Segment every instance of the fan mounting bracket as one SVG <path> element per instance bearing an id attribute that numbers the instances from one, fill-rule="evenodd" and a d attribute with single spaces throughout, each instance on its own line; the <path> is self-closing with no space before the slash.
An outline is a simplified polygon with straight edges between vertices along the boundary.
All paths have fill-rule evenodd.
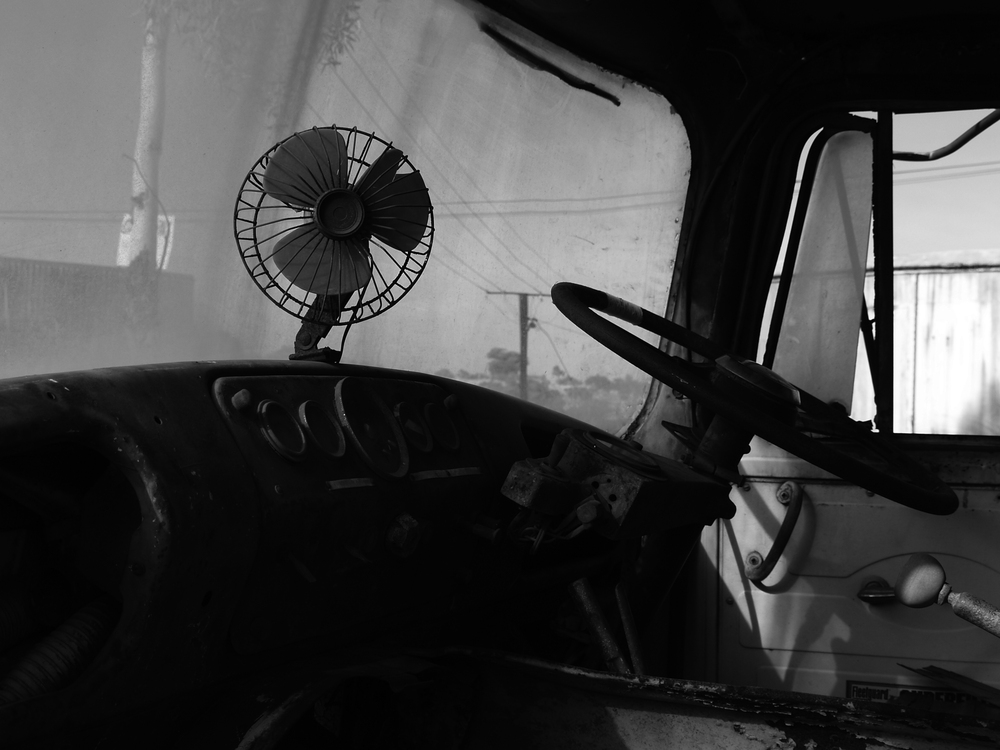
<path id="1" fill-rule="evenodd" d="M 342 356 L 342 352 L 328 347 L 317 348 L 313 346 L 312 350 L 299 352 L 298 350 L 289 356 L 289 359 L 293 361 L 314 361 L 323 362 L 327 364 L 338 364 Z M 295 347 L 298 349 L 297 342 Z"/>
<path id="2" fill-rule="evenodd" d="M 294 342 L 294 352 L 288 356 L 290 360 L 320 361 L 330 364 L 336 364 L 340 362 L 342 355 L 342 350 L 335 350 L 328 347 L 319 348 L 318 344 L 332 330 L 332 325 L 306 320 L 301 325 Z M 343 340 L 340 347 L 343 348 Z"/>

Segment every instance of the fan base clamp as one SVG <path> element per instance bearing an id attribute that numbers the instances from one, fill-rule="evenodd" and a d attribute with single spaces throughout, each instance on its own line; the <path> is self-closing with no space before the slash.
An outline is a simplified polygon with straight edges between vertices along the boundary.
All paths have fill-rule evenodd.
<path id="1" fill-rule="evenodd" d="M 307 320 L 302 323 L 294 341 L 294 352 L 289 356 L 289 360 L 321 361 L 333 364 L 340 362 L 342 352 L 334 350 L 328 347 L 318 348 L 319 343 L 331 330 L 333 326 L 329 323 L 322 323 Z"/>
<path id="2" fill-rule="evenodd" d="M 337 364 L 341 361 L 342 352 L 326 347 L 321 348 L 314 348 L 310 350 L 301 352 L 297 351 L 289 355 L 289 360 L 296 361 L 311 361 L 320 362 L 328 364 Z"/>

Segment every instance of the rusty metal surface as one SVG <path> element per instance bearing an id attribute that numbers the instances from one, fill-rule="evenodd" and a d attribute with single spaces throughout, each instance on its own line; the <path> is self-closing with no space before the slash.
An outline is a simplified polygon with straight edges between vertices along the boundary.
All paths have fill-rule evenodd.
<path id="1" fill-rule="evenodd" d="M 464 746 L 476 750 L 495 748 L 591 748 L 636 750 L 642 748 L 862 748 L 889 747 L 906 749 L 992 747 L 1000 743 L 1000 725 L 995 718 L 928 712 L 916 707 L 869 703 L 786 692 L 659 678 L 626 677 L 519 659 L 494 657 L 483 671 L 479 703 Z"/>
<path id="2" fill-rule="evenodd" d="M 956 614 L 995 636 L 1000 637 L 1000 610 L 991 604 L 980 598 L 968 593 L 953 592 L 947 595 L 947 600 Z"/>

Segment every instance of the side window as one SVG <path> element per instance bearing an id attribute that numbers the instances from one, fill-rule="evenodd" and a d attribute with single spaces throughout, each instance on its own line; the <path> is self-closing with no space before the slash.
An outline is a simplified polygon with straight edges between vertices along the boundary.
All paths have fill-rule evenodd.
<path id="1" fill-rule="evenodd" d="M 864 391 L 855 395 L 856 363 L 867 369 L 867 353 L 858 349 L 862 331 L 871 333 L 865 300 L 865 281 L 872 221 L 872 174 L 873 142 L 870 123 L 860 118 L 852 118 L 839 127 L 827 128 L 817 133 L 804 155 L 797 198 L 786 235 L 786 240 L 772 286 L 767 316 L 771 323 L 762 340 L 761 362 L 779 374 L 827 403 L 835 402 L 858 418 L 859 402 L 861 411 L 870 412 Z"/>
<path id="2" fill-rule="evenodd" d="M 897 115 L 893 118 L 894 163 L 893 186 L 895 331 L 894 342 L 894 429 L 899 433 L 1000 435 L 1000 221 L 996 207 L 1000 186 L 1000 127 L 990 127 L 998 118 L 987 110 Z"/>
<path id="3" fill-rule="evenodd" d="M 800 166 L 800 186 L 772 283 L 759 352 L 759 360 L 815 396 L 842 404 L 856 420 L 873 420 L 880 430 L 898 433 L 1000 435 L 1000 221 L 996 220 L 995 197 L 1000 189 L 1000 128 L 989 129 L 1000 117 L 1000 110 L 867 116 L 870 126 L 835 133 L 820 131 L 804 151 Z M 877 284 L 873 259 L 881 249 L 883 259 L 891 252 L 892 264 L 883 263 Z M 880 159 L 887 186 L 891 167 L 891 189 L 876 190 Z M 891 420 L 878 417 L 876 402 L 891 410 Z M 880 152 L 875 143 L 880 137 L 886 145 Z M 879 289 L 884 298 L 876 315 Z M 879 345 L 892 351 L 879 355 Z"/>

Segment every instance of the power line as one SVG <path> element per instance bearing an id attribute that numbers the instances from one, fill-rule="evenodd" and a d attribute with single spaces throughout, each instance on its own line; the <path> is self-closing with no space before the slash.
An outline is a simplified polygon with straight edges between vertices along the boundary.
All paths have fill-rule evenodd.
<path id="1" fill-rule="evenodd" d="M 418 110 L 418 114 L 423 120 L 427 128 L 437 140 L 442 148 L 452 159 L 476 191 L 486 199 L 485 193 L 477 184 L 462 162 L 454 156 L 445 142 L 437 132 L 422 110 Z M 362 25 L 362 30 L 368 37 L 373 47 L 388 69 L 390 74 L 405 93 L 407 88 L 370 33 Z M 535 255 L 553 273 L 559 274 L 538 251 L 537 251 L 518 234 L 515 228 L 508 223 L 510 229 L 514 235 L 528 251 Z M 546 280 L 539 274 L 522 262 L 524 266 L 533 272 L 548 287 Z M 521 262 L 514 253 L 501 242 L 502 246 L 517 260 Z M 462 199 L 460 193 L 455 190 L 460 199 L 468 208 L 469 204 Z M 356 65 L 357 61 L 352 56 Z"/>
<path id="2" fill-rule="evenodd" d="M 456 204 L 468 206 L 484 204 L 489 205 L 496 205 L 514 203 L 520 203 L 543 204 L 560 202 L 571 203 L 580 203 L 598 201 L 608 201 L 657 196 L 668 196 L 677 195 L 683 192 L 678 190 L 668 190 L 664 191 L 649 191 L 637 193 L 603 196 L 581 197 L 545 198 L 535 198 L 488 199 L 482 200 L 460 201 Z M 451 205 L 444 201 L 443 205 Z"/>
<path id="3" fill-rule="evenodd" d="M 996 168 L 970 172 L 966 172 L 954 174 L 934 175 L 923 177 L 899 180 L 893 179 L 893 185 L 908 185 L 935 182 L 952 180 L 992 175 L 1000 173 L 1000 168 Z"/>
<path id="4" fill-rule="evenodd" d="M 527 281 L 507 266 L 493 250 L 489 247 L 459 219 L 458 219 L 461 224 L 477 242 L 509 273 L 517 280 L 526 285 L 537 289 L 534 285 Z M 378 126 L 378 121 L 361 101 L 357 95 L 343 79 L 335 68 L 334 73 L 343 86 L 351 95 L 362 110 L 372 123 Z M 428 161 L 435 169 L 445 182 L 453 191 L 458 192 L 450 183 L 440 170 L 435 166 L 433 160 L 429 158 L 416 141 L 410 136 L 419 149 L 423 152 Z M 404 132 L 408 133 L 399 116 L 395 114 L 379 93 L 379 97 L 392 114 L 400 123 Z M 366 80 L 373 89 L 377 90 L 365 74 L 361 71 Z M 495 286 L 499 286 L 494 282 L 489 282 Z M 352 55 L 352 59 L 357 65 L 357 62 Z M 516 257 L 511 253 L 512 257 Z"/>
<path id="5" fill-rule="evenodd" d="M 562 325 L 549 320 L 542 320 L 546 325 L 555 328 L 571 333 L 581 336 L 588 336 L 581 329 L 573 327 Z"/>
<path id="6" fill-rule="evenodd" d="M 440 248 L 438 254 L 436 254 L 437 262 L 440 263 L 453 272 L 466 280 L 478 289 L 484 292 L 488 291 L 485 287 L 473 280 L 457 269 L 449 265 L 445 262 L 445 258 L 439 254 L 444 251 L 444 248 Z M 490 283 L 487 279 L 485 283 Z M 456 258 L 454 259 L 458 260 L 460 259 Z"/>
<path id="7" fill-rule="evenodd" d="M 548 210 L 542 209 L 528 209 L 501 211 L 480 211 L 465 213 L 460 213 L 449 211 L 447 215 L 457 219 L 471 217 L 492 216 L 554 215 L 565 215 L 611 213 L 628 210 L 637 210 L 647 208 L 663 207 L 664 202 L 648 202 L 650 203 L 632 204 L 614 207 L 575 209 L 552 209 Z"/>
<path id="8" fill-rule="evenodd" d="M 122 211 L 105 211 L 96 209 L 84 211 L 9 210 L 0 212 L 0 221 L 11 221 L 45 223 L 67 223 L 104 225 L 113 224 L 120 225 L 126 213 Z M 185 211 L 172 211 L 171 215 L 177 216 L 185 214 L 203 214 L 204 218 L 194 220 L 209 220 L 213 212 L 193 210 Z"/>
<path id="9" fill-rule="evenodd" d="M 461 161 L 455 157 L 421 109 L 418 113 L 442 148 L 452 159 L 476 191 L 486 199 L 486 194 L 478 185 Z M 392 76 L 404 92 L 408 89 L 382 52 L 380 48 L 366 28 L 362 27 L 363 32 L 367 35 L 373 47 L 386 66 Z M 519 235 L 513 226 L 507 223 L 513 234 L 527 250 L 536 256 L 549 270 L 558 275 L 558 273 L 547 260 Z M 546 280 L 535 272 L 536 276 L 547 286 Z M 460 200 L 468 207 L 469 203 L 464 201 L 459 193 Z M 504 246 L 513 257 L 513 252 Z"/>
<path id="10" fill-rule="evenodd" d="M 504 319 L 511 322 L 515 322 L 513 318 L 490 297 L 487 297 L 487 302 L 499 312 Z"/>
<path id="11" fill-rule="evenodd" d="M 486 291 L 488 295 L 519 296 L 532 297 L 550 297 L 551 295 L 547 293 L 537 292 L 499 291 Z"/>
<path id="12" fill-rule="evenodd" d="M 61 223 L 84 224 L 107 225 L 121 225 L 123 214 L 112 217 L 86 217 L 23 215 L 0 213 L 0 220 L 5 222 L 14 221 L 40 223 Z"/>
<path id="13" fill-rule="evenodd" d="M 534 323 L 534 327 L 544 335 L 549 342 L 563 370 L 568 377 L 572 377 L 554 341 L 545 329 L 541 327 L 540 322 L 537 318 L 532 318 L 532 322 Z"/>
<path id="14" fill-rule="evenodd" d="M 456 253 L 445 245 L 438 236 L 437 241 L 437 248 L 439 252 L 446 252 L 450 256 L 458 263 L 476 276 L 483 280 L 483 282 L 499 290 L 499 286 L 488 278 L 467 262 Z"/>
<path id="15" fill-rule="evenodd" d="M 987 166 L 1000 165 L 1000 161 L 990 161 L 970 162 L 959 164 L 944 166 L 927 167 L 895 171 L 893 176 L 900 175 L 921 173 L 939 171 Z"/>
<path id="16" fill-rule="evenodd" d="M 450 189 L 461 199 L 461 193 L 451 182 L 413 135 L 409 131 L 402 119 L 389 104 L 350 51 L 346 52 L 356 66 L 359 72 L 381 102 L 397 121 L 401 129 L 409 138 Z M 510 256 L 546 284 L 545 280 L 533 269 L 516 256 L 481 218 L 473 214 L 472 218 L 477 218 L 487 231 Z M 532 283 L 527 281 L 503 263 L 499 256 L 494 252 L 474 233 L 463 223 L 463 227 L 513 276 L 523 283 L 536 288 Z M 350 89 L 336 70 L 335 73 L 345 87 Z M 357 96 L 351 91 L 352 95 L 357 101 Z M 445 151 L 450 154 L 445 146 Z"/>
<path id="17" fill-rule="evenodd" d="M 475 282 L 456 269 L 450 266 L 439 257 L 438 259 L 438 263 L 451 272 L 464 280 L 481 291 L 488 292 L 485 288 Z"/>

